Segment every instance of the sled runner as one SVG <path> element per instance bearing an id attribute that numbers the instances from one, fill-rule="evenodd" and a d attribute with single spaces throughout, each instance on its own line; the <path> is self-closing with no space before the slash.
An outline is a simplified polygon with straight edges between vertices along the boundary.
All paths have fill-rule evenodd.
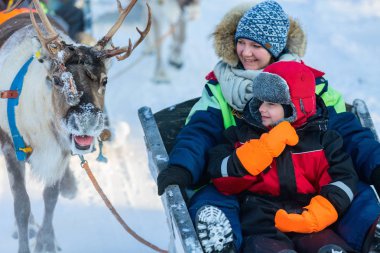
<path id="1" fill-rule="evenodd" d="M 168 155 L 173 147 L 177 134 L 183 126 L 192 106 L 197 102 L 199 98 L 195 98 L 166 108 L 153 114 L 150 108 L 145 106 L 139 109 L 138 113 L 145 137 L 145 141 L 148 153 L 149 167 L 152 175 L 155 181 L 160 170 L 165 169 L 168 163 Z M 168 224 L 170 231 L 170 239 L 169 252 L 203 252 L 186 206 L 178 186 L 173 185 L 168 187 L 162 197 L 163 204 L 167 217 Z M 371 116 L 365 103 L 363 100 L 355 99 L 352 105 L 346 104 L 347 110 L 353 112 L 359 119 L 362 125 L 371 129 L 377 141 L 378 137 Z"/>

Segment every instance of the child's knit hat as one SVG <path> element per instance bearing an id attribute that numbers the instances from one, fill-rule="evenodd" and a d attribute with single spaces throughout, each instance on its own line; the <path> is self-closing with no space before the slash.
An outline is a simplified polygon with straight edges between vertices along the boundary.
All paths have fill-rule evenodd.
<path id="1" fill-rule="evenodd" d="M 243 111 L 243 118 L 248 122 L 261 122 L 261 115 L 259 111 L 259 108 L 263 101 L 282 104 L 284 108 L 289 105 L 292 109 L 292 111 L 284 120 L 291 122 L 293 126 L 299 126 L 305 123 L 309 117 L 315 114 L 316 110 L 315 79 L 314 70 L 303 64 L 293 61 L 281 61 L 272 64 L 265 68 L 253 81 L 252 91 L 253 97 L 247 104 Z"/>
<path id="2" fill-rule="evenodd" d="M 277 2 L 271 0 L 267 0 L 254 6 L 246 12 L 240 20 L 235 34 L 235 42 L 241 38 L 249 39 L 258 43 L 268 50 L 276 59 L 285 48 L 290 24 L 288 16 Z"/>

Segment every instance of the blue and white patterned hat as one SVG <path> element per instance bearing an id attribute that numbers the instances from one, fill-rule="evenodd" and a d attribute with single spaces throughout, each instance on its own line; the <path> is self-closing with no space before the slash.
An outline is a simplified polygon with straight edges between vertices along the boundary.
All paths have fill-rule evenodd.
<path id="1" fill-rule="evenodd" d="M 268 50 L 276 59 L 285 48 L 290 24 L 288 16 L 277 2 L 270 0 L 259 3 L 244 13 L 238 24 L 235 35 L 235 42 L 241 38 L 249 39 L 258 43 Z"/>

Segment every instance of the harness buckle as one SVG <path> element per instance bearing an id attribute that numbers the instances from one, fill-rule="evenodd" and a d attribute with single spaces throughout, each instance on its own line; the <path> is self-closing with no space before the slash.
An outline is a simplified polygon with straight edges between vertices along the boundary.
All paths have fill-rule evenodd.
<path id="1" fill-rule="evenodd" d="M 19 150 L 27 154 L 30 153 L 32 153 L 33 150 L 32 147 L 28 146 L 24 148 L 19 148 Z"/>
<path id="2" fill-rule="evenodd" d="M 0 91 L 0 98 L 2 99 L 17 98 L 18 98 L 19 94 L 17 90 L 3 90 L 5 91 Z"/>

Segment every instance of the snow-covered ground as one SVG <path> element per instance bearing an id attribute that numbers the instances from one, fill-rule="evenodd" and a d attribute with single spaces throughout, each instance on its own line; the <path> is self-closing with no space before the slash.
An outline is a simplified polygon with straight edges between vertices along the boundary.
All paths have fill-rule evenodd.
<path id="1" fill-rule="evenodd" d="M 236 4 L 247 1 L 237 0 L 203 0 L 201 4 L 201 14 L 198 19 L 189 23 L 188 37 L 185 48 L 185 66 L 179 71 L 168 67 L 168 72 L 172 79 L 172 83 L 158 85 L 151 82 L 154 65 L 154 56 L 142 56 L 143 46 L 138 47 L 131 57 L 121 62 L 114 62 L 109 74 L 106 103 L 114 133 L 114 141 L 105 144 L 105 152 L 109 162 L 105 164 L 95 162 L 96 154 L 87 155 L 90 165 L 104 190 L 127 223 L 141 236 L 165 250 L 169 241 L 166 220 L 154 181 L 150 176 L 142 131 L 137 114 L 138 107 L 150 106 L 155 112 L 171 105 L 200 95 L 204 82 L 204 77 L 213 67 L 217 61 L 209 36 L 224 13 Z M 379 76 L 380 58 L 380 0 L 284 0 L 279 2 L 290 15 L 300 20 L 308 36 L 308 48 L 304 59 L 307 64 L 326 72 L 330 85 L 341 92 L 349 103 L 355 98 L 364 99 L 369 107 L 376 126 L 380 125 L 380 105 L 377 98 L 380 94 Z M 152 250 L 139 243 L 124 231 L 104 205 L 81 168 L 79 159 L 73 156 L 71 164 L 79 183 L 77 197 L 71 201 L 60 197 L 55 213 L 54 221 L 56 236 L 63 252 L 74 253 L 135 252 L 153 252 Z M 12 197 L 10 191 L 3 157 L 0 154 L 0 252 L 17 252 L 17 241 L 10 237 L 14 229 Z M 116 2 L 103 0 L 93 8 L 96 19 L 94 34 L 98 38 L 105 34 L 115 16 L 109 11 L 116 10 Z M 32 203 L 32 209 L 36 219 L 40 223 L 43 213 L 43 203 L 41 199 L 41 184 L 28 174 L 28 187 Z M 144 24 L 138 24 L 136 14 L 126 21 L 124 26 L 115 36 L 115 45 L 127 45 L 128 37 L 137 38 L 136 26 L 143 28 Z M 165 42 L 165 55 L 170 42 Z"/>

